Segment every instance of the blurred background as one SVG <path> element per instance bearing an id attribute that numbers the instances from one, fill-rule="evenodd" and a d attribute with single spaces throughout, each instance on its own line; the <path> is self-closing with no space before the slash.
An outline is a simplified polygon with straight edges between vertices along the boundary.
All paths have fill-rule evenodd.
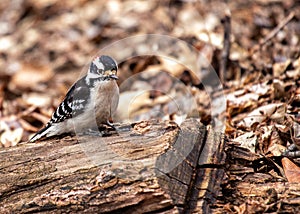
<path id="1" fill-rule="evenodd" d="M 164 34 L 180 39 L 193 46 L 218 73 L 220 65 L 221 53 L 223 47 L 224 21 L 225 11 L 231 11 L 231 47 L 225 85 L 229 87 L 240 87 L 240 80 L 247 74 L 253 74 L 244 79 L 244 83 L 260 77 L 273 74 L 274 70 L 279 73 L 293 63 L 299 62 L 300 8 L 299 2 L 290 0 L 218 1 L 194 0 L 168 0 L 164 1 L 154 0 L 92 0 L 1 0 L 0 7 L 0 146 L 13 146 L 25 141 L 48 121 L 53 111 L 61 101 L 71 85 L 85 72 L 84 68 L 101 49 L 130 36 L 148 34 Z M 128 84 L 123 87 L 125 96 L 121 97 L 120 107 L 130 97 L 134 102 L 128 111 L 115 116 L 118 121 L 124 121 L 129 118 L 135 120 L 157 118 L 176 119 L 176 105 L 172 101 L 182 88 L 188 96 L 194 96 L 194 102 L 189 112 L 191 116 L 197 116 L 205 124 L 210 124 L 210 100 L 201 83 L 201 74 L 196 78 L 186 66 L 155 56 L 138 56 L 119 63 L 120 85 L 131 76 L 143 72 L 134 80 L 135 84 Z M 295 14 L 288 26 L 274 37 L 258 52 L 254 49 L 292 10 Z M 192 56 L 175 45 L 169 44 L 169 53 L 175 53 L 187 61 Z M 123 53 L 121 48 L 113 54 L 117 57 Z M 138 92 L 146 89 L 150 89 L 143 94 Z M 277 68 L 273 68 L 277 62 Z"/>

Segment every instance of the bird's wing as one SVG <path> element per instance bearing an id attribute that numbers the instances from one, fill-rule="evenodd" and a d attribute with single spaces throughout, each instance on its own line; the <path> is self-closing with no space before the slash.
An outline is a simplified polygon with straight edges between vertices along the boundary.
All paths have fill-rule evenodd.
<path id="1" fill-rule="evenodd" d="M 84 112 L 84 110 L 90 98 L 89 89 L 85 82 L 85 77 L 83 77 L 72 86 L 67 93 L 64 99 L 53 114 L 51 119 L 49 122 L 50 124 L 54 123 L 58 123 L 70 118 L 77 116 Z"/>
<path id="2" fill-rule="evenodd" d="M 64 99 L 52 115 L 52 116 L 50 120 L 45 127 L 38 131 L 29 141 L 30 142 L 34 142 L 44 137 L 48 136 L 51 131 L 51 129 L 56 129 L 54 128 L 56 127 L 52 125 L 54 124 L 62 122 L 67 119 L 77 116 L 84 112 L 85 107 L 87 104 L 89 100 L 89 89 L 87 85 L 85 83 L 85 77 L 81 79 L 72 86 L 67 93 Z"/>

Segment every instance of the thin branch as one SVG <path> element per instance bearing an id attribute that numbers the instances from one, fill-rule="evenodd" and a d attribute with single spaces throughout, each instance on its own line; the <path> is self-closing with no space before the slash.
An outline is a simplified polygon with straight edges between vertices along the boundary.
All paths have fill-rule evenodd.
<path id="1" fill-rule="evenodd" d="M 254 46 L 251 52 L 252 53 L 254 53 L 267 43 L 270 40 L 285 26 L 294 18 L 295 14 L 294 12 L 291 12 L 288 16 L 283 19 L 276 27 L 276 28 L 273 29 L 263 40 L 259 42 L 259 44 Z"/>
<path id="2" fill-rule="evenodd" d="M 230 53 L 230 45 L 231 25 L 231 15 L 229 10 L 228 9 L 225 13 L 225 16 L 223 20 L 224 30 L 224 38 L 223 47 L 220 65 L 219 75 L 221 83 L 224 84 L 225 78 L 225 74 Z"/>

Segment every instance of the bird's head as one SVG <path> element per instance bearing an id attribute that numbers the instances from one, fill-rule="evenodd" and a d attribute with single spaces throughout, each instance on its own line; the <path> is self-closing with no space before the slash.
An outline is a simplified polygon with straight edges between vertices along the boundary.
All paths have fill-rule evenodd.
<path id="1" fill-rule="evenodd" d="M 118 79 L 117 74 L 118 67 L 116 61 L 112 58 L 108 56 L 104 55 L 94 58 L 90 65 L 88 73 L 89 78 L 92 78 L 96 79 L 100 78 L 103 80 L 105 80 Z"/>

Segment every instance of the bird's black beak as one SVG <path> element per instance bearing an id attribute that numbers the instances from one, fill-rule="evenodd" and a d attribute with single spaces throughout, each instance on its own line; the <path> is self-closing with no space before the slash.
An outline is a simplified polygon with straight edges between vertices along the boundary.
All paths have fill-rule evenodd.
<path id="1" fill-rule="evenodd" d="M 114 74 L 113 74 L 109 76 L 111 78 L 117 80 L 118 78 L 119 77 Z"/>

